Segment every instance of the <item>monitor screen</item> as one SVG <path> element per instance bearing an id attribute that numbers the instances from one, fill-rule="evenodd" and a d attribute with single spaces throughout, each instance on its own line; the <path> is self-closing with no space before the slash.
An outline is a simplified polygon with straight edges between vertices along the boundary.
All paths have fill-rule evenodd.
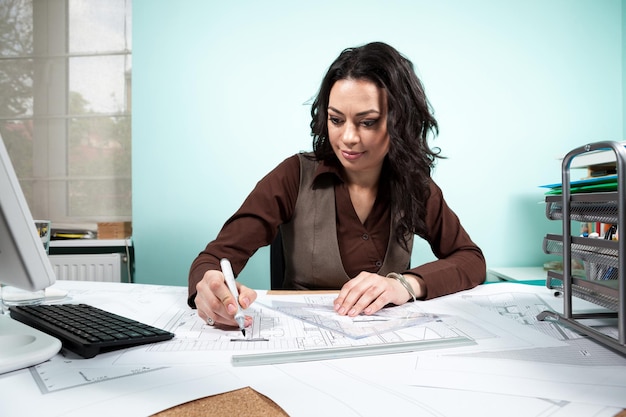
<path id="1" fill-rule="evenodd" d="M 34 221 L 21 188 L 2 138 L 0 136 L 0 283 L 12 286 L 29 291 L 34 291 L 44 289 L 55 282 L 55 275 L 35 226 Z"/>

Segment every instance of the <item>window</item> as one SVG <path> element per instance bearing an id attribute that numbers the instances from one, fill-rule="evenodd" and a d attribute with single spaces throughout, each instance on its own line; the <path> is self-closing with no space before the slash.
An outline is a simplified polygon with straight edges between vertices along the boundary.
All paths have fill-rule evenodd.
<path id="1" fill-rule="evenodd" d="M 0 132 L 11 157 L 34 218 L 51 218 L 54 222 L 75 223 L 106 221 L 129 221 L 131 214 L 131 0 L 0 0 Z"/>

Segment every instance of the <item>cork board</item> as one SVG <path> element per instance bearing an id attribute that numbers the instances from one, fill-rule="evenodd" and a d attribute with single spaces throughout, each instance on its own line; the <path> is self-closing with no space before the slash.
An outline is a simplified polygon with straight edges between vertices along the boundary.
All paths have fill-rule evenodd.
<path id="1" fill-rule="evenodd" d="M 153 415 L 153 417 L 190 417 L 194 416 L 213 417 L 222 417 L 226 415 L 240 415 L 264 417 L 288 417 L 287 413 L 269 398 L 248 387 L 241 389 L 203 398 L 176 406 Z"/>

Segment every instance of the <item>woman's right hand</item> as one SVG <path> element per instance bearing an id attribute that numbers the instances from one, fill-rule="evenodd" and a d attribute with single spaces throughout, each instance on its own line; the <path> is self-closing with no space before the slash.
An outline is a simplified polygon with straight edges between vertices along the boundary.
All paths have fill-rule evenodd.
<path id="1" fill-rule="evenodd" d="M 236 301 L 227 286 L 222 272 L 218 270 L 209 270 L 204 275 L 202 280 L 197 284 L 195 302 L 199 317 L 208 323 L 236 327 L 237 325 L 234 316 L 237 310 Z M 248 308 L 257 298 L 257 292 L 237 282 L 236 283 L 239 293 L 239 303 L 242 309 Z M 246 328 L 252 324 L 252 318 L 246 315 L 245 324 Z"/>

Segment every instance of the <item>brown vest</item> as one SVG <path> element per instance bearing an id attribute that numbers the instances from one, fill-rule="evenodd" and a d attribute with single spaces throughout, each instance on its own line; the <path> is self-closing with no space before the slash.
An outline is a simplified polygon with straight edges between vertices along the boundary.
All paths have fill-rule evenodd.
<path id="1" fill-rule="evenodd" d="M 284 289 L 306 289 L 310 290 L 331 289 L 339 289 L 350 279 L 343 267 L 337 239 L 334 186 L 333 177 L 329 175 L 321 176 L 313 183 L 318 162 L 299 153 L 300 165 L 300 181 L 299 192 L 292 220 L 281 226 L 285 265 Z M 389 242 L 384 261 L 377 274 L 385 275 L 391 272 L 401 272 L 407 269 L 410 262 L 410 256 L 413 240 L 412 235 L 409 242 L 409 253 L 397 243 L 394 228 L 391 226 Z"/>

